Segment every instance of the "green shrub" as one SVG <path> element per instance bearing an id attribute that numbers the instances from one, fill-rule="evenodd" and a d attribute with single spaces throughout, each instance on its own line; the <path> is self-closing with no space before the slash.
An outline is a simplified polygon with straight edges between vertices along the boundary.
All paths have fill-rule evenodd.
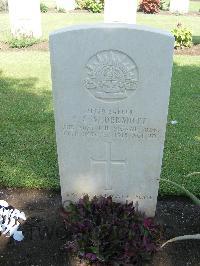
<path id="1" fill-rule="evenodd" d="M 60 13 L 66 13 L 66 12 L 64 8 L 59 8 L 58 11 Z"/>
<path id="2" fill-rule="evenodd" d="M 79 9 L 84 9 L 90 11 L 94 13 L 99 13 L 103 11 L 104 7 L 104 0 L 77 0 L 77 5 Z"/>
<path id="3" fill-rule="evenodd" d="M 139 10 L 144 12 L 145 13 L 151 14 L 158 13 L 160 9 L 160 0 L 142 0 L 139 7 Z"/>
<path id="4" fill-rule="evenodd" d="M 7 11 L 8 9 L 8 0 L 0 0 L 0 12 L 3 11 Z"/>
<path id="5" fill-rule="evenodd" d="M 187 28 L 181 27 L 183 26 L 179 23 L 176 28 L 175 28 L 171 31 L 175 38 L 175 48 L 191 47 L 192 45 L 192 35 L 191 31 Z"/>
<path id="6" fill-rule="evenodd" d="M 12 38 L 6 43 L 8 43 L 10 48 L 23 48 L 31 46 L 39 42 L 41 40 L 34 38 L 30 37 L 26 37 L 24 36 L 22 37 L 16 38 Z"/>
<path id="7" fill-rule="evenodd" d="M 40 10 L 43 14 L 44 13 L 48 12 L 48 8 L 44 3 L 40 3 Z"/>
<path id="8" fill-rule="evenodd" d="M 167 11 L 169 10 L 169 4 L 170 6 L 169 2 L 164 1 L 166 0 L 161 0 L 160 3 L 160 10 Z"/>
<path id="9" fill-rule="evenodd" d="M 149 218 L 137 211 L 132 202 L 120 203 L 114 202 L 111 197 L 96 196 L 91 199 L 86 195 L 76 203 L 71 202 L 66 208 L 62 210 L 61 215 L 63 216 L 67 232 L 67 236 L 66 249 L 72 257 L 74 256 L 79 258 L 83 262 L 89 263 L 89 265 L 115 265 L 116 262 L 119 265 L 142 265 L 143 262 L 150 259 L 152 254 L 157 251 L 160 240 L 160 226 L 155 223 L 154 219 Z"/>

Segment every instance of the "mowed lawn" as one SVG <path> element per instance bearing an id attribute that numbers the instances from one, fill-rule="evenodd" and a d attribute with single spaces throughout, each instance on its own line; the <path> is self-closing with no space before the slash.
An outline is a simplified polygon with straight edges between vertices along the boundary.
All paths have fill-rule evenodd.
<path id="1" fill-rule="evenodd" d="M 187 16 L 179 15 L 181 16 L 171 15 L 170 16 L 157 14 L 158 15 L 149 15 L 141 13 L 137 13 L 137 23 L 141 25 L 145 25 L 166 30 L 170 31 L 175 28 L 178 23 L 182 23 L 182 25 L 188 28 L 192 31 L 193 37 L 194 42 L 200 43 L 200 16 Z M 83 24 L 103 22 L 103 14 L 81 13 L 46 13 L 42 15 L 42 25 L 43 35 L 42 39 L 48 40 L 49 33 L 57 29 L 67 26 L 77 24 Z M 0 41 L 7 41 L 10 37 L 10 32 L 9 19 L 8 14 L 4 13 L 0 13 Z"/>
<path id="2" fill-rule="evenodd" d="M 36 188 L 59 188 L 58 172 L 55 137 L 51 87 L 49 56 L 49 52 L 29 51 L 0 51 L 0 164 L 0 185 L 3 186 Z M 165 147 L 162 171 L 162 177 L 168 178 L 184 185 L 197 195 L 200 195 L 200 176 L 195 175 L 190 178 L 183 177 L 192 172 L 200 172 L 200 117 L 199 113 L 200 107 L 200 57 L 190 56 L 175 56 L 172 83 L 169 113 Z M 146 15 L 139 13 L 137 23 L 167 30 L 171 30 L 179 22 L 192 29 L 194 41 L 200 43 L 200 17 L 188 16 Z M 78 14 L 48 13 L 42 15 L 43 39 L 47 40 L 50 32 L 54 30 L 68 25 L 77 24 L 96 23 L 104 20 L 102 14 Z M 0 41 L 6 41 L 10 36 L 8 14 L 0 13 Z M 174 188 L 161 182 L 160 189 L 160 194 L 175 194 L 178 192 Z M 175 125 L 170 124 L 170 120 L 177 120 L 179 124 Z"/>
<path id="3" fill-rule="evenodd" d="M 29 51 L 25 52 L 0 52 L 1 71 L 0 80 L 0 162 L 0 186 L 51 188 L 59 188 L 58 171 L 57 163 L 51 88 L 49 57 L 49 52 L 38 52 Z M 192 172 L 199 171 L 200 161 L 200 86 L 199 82 L 200 70 L 200 57 L 184 56 L 175 56 L 172 83 L 170 104 L 166 139 L 162 173 L 162 177 L 168 178 L 183 184 L 198 195 L 200 195 L 200 179 L 197 175 L 190 178 L 182 178 L 186 175 Z M 161 183 L 160 190 L 160 194 L 172 194 L 177 192 L 174 188 Z M 179 124 L 175 125 L 170 124 L 170 120 L 177 120 Z"/>

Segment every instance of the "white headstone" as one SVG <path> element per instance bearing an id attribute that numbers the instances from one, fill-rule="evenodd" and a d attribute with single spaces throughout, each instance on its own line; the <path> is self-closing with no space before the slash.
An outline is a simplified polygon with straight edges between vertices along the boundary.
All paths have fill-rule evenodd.
<path id="1" fill-rule="evenodd" d="M 76 4 L 75 0 L 56 0 L 57 7 L 58 11 L 60 9 L 64 9 L 66 11 L 70 11 L 75 9 L 76 5 Z"/>
<path id="2" fill-rule="evenodd" d="M 137 2 L 137 0 L 105 0 L 104 13 L 104 22 L 107 23 L 111 23 L 115 22 L 124 23 L 135 24 L 136 22 Z"/>
<path id="3" fill-rule="evenodd" d="M 189 9 L 189 0 L 170 0 L 170 12 L 175 13 L 188 13 Z"/>
<path id="4" fill-rule="evenodd" d="M 134 26 L 127 24 L 118 24 L 114 23 L 85 26 L 73 26 L 50 34 L 50 43 L 52 74 L 55 114 L 56 132 L 62 199 L 64 204 L 69 200 L 76 200 L 84 194 L 95 195 L 113 195 L 114 199 L 121 201 L 132 200 L 139 203 L 139 208 L 148 215 L 153 216 L 156 208 L 167 118 L 171 77 L 174 37 L 169 33 L 140 26 Z"/>
<path id="5" fill-rule="evenodd" d="M 40 4 L 40 0 L 8 0 L 9 9 L 9 13 L 11 29 L 12 34 L 17 37 L 21 36 L 32 37 L 37 37 L 35 38 L 41 37 L 42 33 L 41 26 L 41 21 Z"/>

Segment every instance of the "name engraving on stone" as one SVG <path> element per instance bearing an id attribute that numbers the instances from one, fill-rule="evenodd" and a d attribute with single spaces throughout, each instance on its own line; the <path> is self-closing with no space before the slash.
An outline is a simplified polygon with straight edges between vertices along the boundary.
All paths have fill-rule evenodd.
<path id="1" fill-rule="evenodd" d="M 108 102 L 112 102 L 122 100 L 128 97 L 137 89 L 138 75 L 138 69 L 135 63 L 129 56 L 124 53 L 120 51 L 112 50 L 107 50 L 99 52 L 90 58 L 86 66 L 85 73 L 86 77 L 84 81 L 86 89 L 96 98 Z"/>
<path id="2" fill-rule="evenodd" d="M 67 136 L 74 137 L 106 138 L 114 140 L 116 139 L 127 140 L 135 139 L 138 140 L 159 140 L 160 138 L 161 132 L 159 128 L 151 127 L 148 126 L 148 118 L 144 117 L 139 117 L 135 115 L 133 109 L 103 109 L 89 108 L 86 112 L 79 116 L 75 115 L 67 120 L 63 125 L 63 134 Z"/>

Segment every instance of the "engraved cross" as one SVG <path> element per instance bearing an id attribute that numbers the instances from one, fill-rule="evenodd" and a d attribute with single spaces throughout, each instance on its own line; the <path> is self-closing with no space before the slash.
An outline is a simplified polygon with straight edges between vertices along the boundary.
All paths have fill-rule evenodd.
<path id="1" fill-rule="evenodd" d="M 112 172 L 112 165 L 127 165 L 127 160 L 113 160 L 111 154 L 111 144 L 110 142 L 106 142 L 106 154 L 105 152 L 106 157 L 105 159 L 99 160 L 98 160 L 91 158 L 91 162 L 94 163 L 101 163 L 105 164 L 106 181 L 105 190 L 112 190 L 112 176 L 111 178 Z"/>

